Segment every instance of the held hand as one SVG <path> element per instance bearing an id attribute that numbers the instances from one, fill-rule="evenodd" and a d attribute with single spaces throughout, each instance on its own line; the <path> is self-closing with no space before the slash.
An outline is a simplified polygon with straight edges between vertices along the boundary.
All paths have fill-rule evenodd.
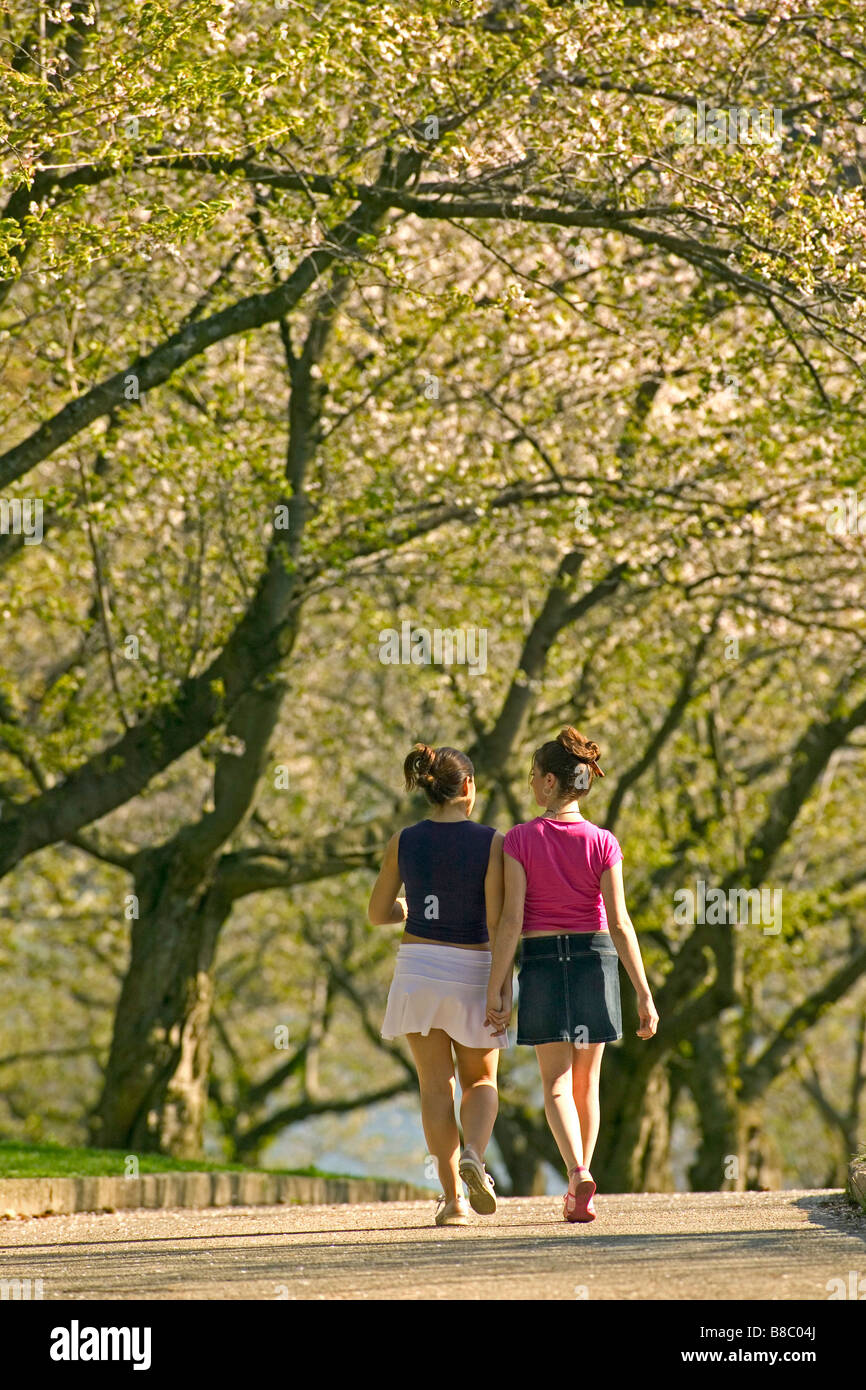
<path id="1" fill-rule="evenodd" d="M 639 1026 L 637 1036 L 645 1040 L 653 1037 L 656 1033 L 659 1017 L 650 994 L 638 996 Z"/>
<path id="2" fill-rule="evenodd" d="M 490 1027 L 495 1036 L 499 1036 L 506 1032 L 507 1025 L 510 1019 L 512 1010 L 512 989 L 497 990 L 488 990 L 486 1009 L 485 1025 Z"/>

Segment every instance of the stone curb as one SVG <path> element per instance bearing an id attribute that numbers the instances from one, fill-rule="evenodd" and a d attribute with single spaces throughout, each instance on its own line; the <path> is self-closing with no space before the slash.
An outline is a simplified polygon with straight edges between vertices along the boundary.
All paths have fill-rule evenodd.
<path id="1" fill-rule="evenodd" d="M 848 1173 L 848 1192 L 864 1211 L 866 1211 L 866 1159 L 852 1159 L 849 1164 Z"/>
<path id="2" fill-rule="evenodd" d="M 0 1179 L 0 1216 L 29 1216 L 149 1208 L 199 1208 L 250 1205 L 360 1203 L 430 1199 L 432 1191 L 399 1181 L 361 1178 L 319 1178 L 247 1172 L 178 1172 L 127 1177 L 93 1176 L 88 1177 Z"/>

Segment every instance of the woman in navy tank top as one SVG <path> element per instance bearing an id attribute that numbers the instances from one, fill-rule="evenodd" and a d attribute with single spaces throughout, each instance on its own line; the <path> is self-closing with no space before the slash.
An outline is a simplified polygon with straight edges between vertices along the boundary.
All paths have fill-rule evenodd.
<path id="1" fill-rule="evenodd" d="M 485 1024 L 492 941 L 503 902 L 503 834 L 469 820 L 475 801 L 474 769 L 468 757 L 457 750 L 417 744 L 403 763 L 406 788 L 422 787 L 432 808 L 430 816 L 392 836 L 370 900 L 368 915 L 373 925 L 400 924 L 404 926 L 381 1033 L 386 1040 L 405 1034 L 418 1072 L 424 1133 L 443 1191 L 435 1217 L 436 1224 L 467 1224 L 468 1214 L 460 1180 L 468 1185 L 471 1208 L 486 1216 L 497 1209 L 492 1181 L 482 1164 L 498 1109 L 496 1074 L 499 1049 L 507 1045 L 507 1035 Z M 459 1116 L 465 1143 L 461 1152 L 455 1113 L 455 1060 L 462 1093 Z"/>

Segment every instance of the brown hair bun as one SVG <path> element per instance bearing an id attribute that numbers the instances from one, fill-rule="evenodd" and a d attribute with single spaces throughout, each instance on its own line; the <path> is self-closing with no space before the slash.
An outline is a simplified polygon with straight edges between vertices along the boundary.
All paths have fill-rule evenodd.
<path id="1" fill-rule="evenodd" d="M 599 744 L 587 739 L 574 727 L 568 726 L 560 730 L 556 739 L 544 743 L 534 754 L 533 762 L 542 774 L 551 773 L 556 777 L 562 793 L 571 793 L 576 800 L 585 796 L 597 777 L 603 777 L 604 773 L 598 765 L 601 752 Z M 575 775 L 581 766 L 587 766 L 589 770 L 589 786 L 585 788 L 575 787 Z"/>
<path id="2" fill-rule="evenodd" d="M 598 744 L 584 738 L 573 726 L 567 726 L 561 730 L 557 736 L 556 741 L 569 753 L 576 758 L 584 761 L 593 762 L 597 760 L 601 754 Z"/>

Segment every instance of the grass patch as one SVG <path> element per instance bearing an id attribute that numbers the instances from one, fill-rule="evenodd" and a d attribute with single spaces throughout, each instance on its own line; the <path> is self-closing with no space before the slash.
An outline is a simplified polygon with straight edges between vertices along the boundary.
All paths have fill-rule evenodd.
<path id="1" fill-rule="evenodd" d="M 26 1144 L 11 1140 L 0 1140 L 0 1178 L 72 1177 L 91 1176 L 125 1176 L 127 1153 L 119 1150 L 106 1150 L 81 1147 L 69 1147 L 52 1143 Z M 139 1174 L 179 1172 L 258 1172 L 310 1177 L 333 1178 L 359 1177 L 361 1175 L 332 1173 L 311 1166 L 306 1168 L 251 1168 L 243 1165 L 206 1160 L 180 1160 L 157 1154 L 137 1154 Z"/>

